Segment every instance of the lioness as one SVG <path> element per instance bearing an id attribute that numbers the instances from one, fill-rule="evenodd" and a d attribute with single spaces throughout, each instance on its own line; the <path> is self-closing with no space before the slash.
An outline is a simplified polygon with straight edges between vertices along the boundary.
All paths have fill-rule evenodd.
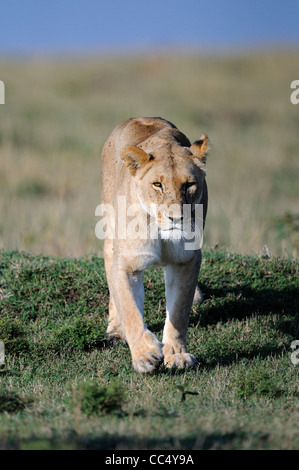
<path id="1" fill-rule="evenodd" d="M 108 339 L 121 338 L 127 341 L 130 349 L 135 370 L 142 373 L 152 372 L 164 358 L 165 366 L 182 368 L 196 364 L 196 358 L 187 352 L 186 338 L 192 301 L 201 297 L 197 282 L 201 259 L 200 246 L 186 249 L 186 231 L 182 224 L 184 206 L 190 205 L 191 227 L 203 226 L 207 211 L 206 158 L 209 145 L 206 134 L 202 134 L 201 138 L 192 145 L 184 134 L 179 131 L 173 124 L 161 118 L 141 118 L 130 119 L 120 124 L 111 134 L 104 146 L 102 156 L 102 204 L 112 206 L 114 210 L 109 222 L 114 235 L 105 239 L 104 246 L 105 269 L 110 293 Z M 167 313 L 162 343 L 148 329 L 143 320 L 144 287 L 142 281 L 142 272 L 150 265 L 165 265 L 166 307 Z M 128 222 L 129 217 L 120 222 L 119 217 L 123 218 L 123 204 L 125 200 L 127 208 L 134 207 L 130 214 L 135 217 L 135 226 L 157 229 L 154 236 L 147 235 L 141 237 L 123 236 L 123 230 Z M 196 204 L 201 204 L 202 209 L 201 217 L 196 217 Z M 118 217 L 114 215 L 119 211 Z"/>

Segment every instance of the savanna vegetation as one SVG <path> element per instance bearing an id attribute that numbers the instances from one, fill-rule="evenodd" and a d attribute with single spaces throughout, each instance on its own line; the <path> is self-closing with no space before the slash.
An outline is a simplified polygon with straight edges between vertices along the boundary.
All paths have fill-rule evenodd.
<path id="1" fill-rule="evenodd" d="M 0 78 L 5 84 L 6 104 L 0 106 L 0 249 L 17 249 L 61 256 L 78 256 L 101 253 L 102 244 L 95 236 L 94 229 L 96 223 L 95 208 L 100 202 L 100 158 L 102 146 L 110 133 L 121 121 L 133 116 L 161 116 L 171 121 L 194 142 L 204 131 L 209 135 L 212 145 L 208 166 L 208 180 L 210 196 L 209 212 L 205 238 L 205 246 L 228 247 L 231 251 L 246 254 L 259 254 L 265 244 L 271 254 L 297 256 L 299 243 L 298 232 L 298 189 L 299 107 L 290 103 L 291 82 L 298 77 L 298 53 L 290 51 L 222 56 L 209 56 L 174 54 L 149 54 L 143 57 L 96 57 L 84 59 L 47 59 L 1 60 Z"/>
<path id="2" fill-rule="evenodd" d="M 150 53 L 144 57 L 34 58 L 15 59 L 1 58 L 0 78 L 5 84 L 5 103 L 0 108 L 0 339 L 5 344 L 5 361 L 0 370 L 0 449 L 299 449 L 298 365 L 291 360 L 292 342 L 299 339 L 298 296 L 298 191 L 299 107 L 290 103 L 290 83 L 298 78 L 298 52 L 278 52 L 216 56 Z M 210 136 L 212 147 L 208 163 L 209 207 L 204 243 L 202 268 L 199 280 L 204 296 L 203 304 L 192 308 L 188 337 L 189 349 L 200 361 L 196 367 L 187 371 L 167 370 L 162 366 L 152 375 L 140 375 L 133 370 L 127 344 L 109 344 L 106 339 L 108 292 L 101 255 L 102 242 L 95 237 L 95 208 L 100 202 L 100 151 L 110 132 L 121 120 L 140 115 L 161 116 L 171 121 L 194 142 L 204 131 Z M 161 269 L 149 269 L 145 274 L 145 320 L 151 330 L 161 339 L 165 314 L 164 282 Z"/>

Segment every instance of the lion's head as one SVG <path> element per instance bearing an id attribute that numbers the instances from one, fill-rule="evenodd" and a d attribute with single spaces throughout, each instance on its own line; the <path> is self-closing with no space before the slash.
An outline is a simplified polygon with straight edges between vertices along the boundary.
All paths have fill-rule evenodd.
<path id="1" fill-rule="evenodd" d="M 184 205 L 190 208 L 193 214 L 195 205 L 199 204 L 202 196 L 206 170 L 206 156 L 209 149 L 208 135 L 202 134 L 201 138 L 189 146 L 182 146 L 176 140 L 164 141 L 161 145 L 149 146 L 144 149 L 134 146 L 126 146 L 121 153 L 121 157 L 131 174 L 136 184 L 139 201 L 144 210 L 153 217 L 164 238 L 173 238 L 174 234 L 182 233 L 183 227 Z"/>

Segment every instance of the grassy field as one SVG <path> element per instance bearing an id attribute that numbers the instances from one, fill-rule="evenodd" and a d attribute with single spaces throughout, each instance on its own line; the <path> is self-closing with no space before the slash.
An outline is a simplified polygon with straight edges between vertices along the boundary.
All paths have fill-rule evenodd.
<path id="1" fill-rule="evenodd" d="M 0 249 L 16 249 L 59 256 L 82 256 L 101 253 L 102 245 L 95 237 L 95 209 L 100 201 L 100 157 L 103 144 L 116 125 L 131 116 L 161 116 L 171 121 L 193 141 L 206 131 L 213 145 L 208 164 L 208 179 L 210 199 L 205 245 L 212 248 L 217 245 L 244 254 L 259 254 L 265 243 L 272 254 L 298 256 L 299 238 L 298 187 L 299 107 L 290 103 L 290 83 L 298 77 L 298 51 L 265 53 L 204 56 L 196 54 L 163 54 L 153 53 L 138 57 L 49 58 L 0 59 L 0 79 L 5 83 L 6 103 L 0 107 Z"/>
<path id="2" fill-rule="evenodd" d="M 133 371 L 127 344 L 110 345 L 106 342 L 105 335 L 108 294 L 102 259 L 91 255 L 76 259 L 38 256 L 17 252 L 0 252 L 0 338 L 5 344 L 5 364 L 0 370 L 0 448 L 5 449 L 288 449 L 299 449 L 299 402 L 298 389 L 299 367 L 291 362 L 291 342 L 299 338 L 298 262 L 293 260 L 235 255 L 226 251 L 212 250 L 205 252 L 199 281 L 205 297 L 203 304 L 192 309 L 188 338 L 189 350 L 199 358 L 199 365 L 192 370 L 170 371 L 161 366 L 154 374 L 144 376 Z M 161 339 L 165 313 L 163 274 L 160 269 L 150 269 L 145 274 L 145 319 L 150 329 Z"/>
<path id="3" fill-rule="evenodd" d="M 5 345 L 5 364 L 0 370 L 0 449 L 299 449 L 298 366 L 291 362 L 291 342 L 299 339 L 298 296 L 299 204 L 298 192 L 299 105 L 290 104 L 291 82 L 298 78 L 298 51 L 273 51 L 227 55 L 207 55 L 175 53 L 149 53 L 143 56 L 70 58 L 0 58 L 0 78 L 5 84 L 5 105 L 0 106 L 0 336 Z M 108 291 L 101 258 L 102 242 L 95 237 L 95 210 L 100 201 L 101 148 L 110 133 L 121 121 L 133 116 L 161 116 L 171 121 L 193 141 L 206 131 L 213 145 L 208 162 L 209 209 L 204 240 L 204 256 L 200 279 L 205 302 L 192 310 L 188 339 L 190 352 L 198 357 L 200 365 L 189 371 L 170 371 L 161 366 L 152 376 L 139 375 L 132 369 L 128 347 L 123 343 L 113 346 L 106 341 Z M 146 293 L 145 316 L 148 326 L 161 339 L 165 313 L 163 271 L 151 268 L 144 277 Z"/>

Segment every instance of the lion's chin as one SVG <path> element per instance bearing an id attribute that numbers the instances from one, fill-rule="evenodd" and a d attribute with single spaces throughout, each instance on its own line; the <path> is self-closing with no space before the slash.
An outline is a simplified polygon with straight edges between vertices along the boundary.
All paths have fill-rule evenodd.
<path id="1" fill-rule="evenodd" d="M 161 238 L 165 240 L 182 240 L 180 239 L 184 238 L 184 233 L 180 228 L 173 227 L 166 229 L 162 229 L 160 230 Z"/>

